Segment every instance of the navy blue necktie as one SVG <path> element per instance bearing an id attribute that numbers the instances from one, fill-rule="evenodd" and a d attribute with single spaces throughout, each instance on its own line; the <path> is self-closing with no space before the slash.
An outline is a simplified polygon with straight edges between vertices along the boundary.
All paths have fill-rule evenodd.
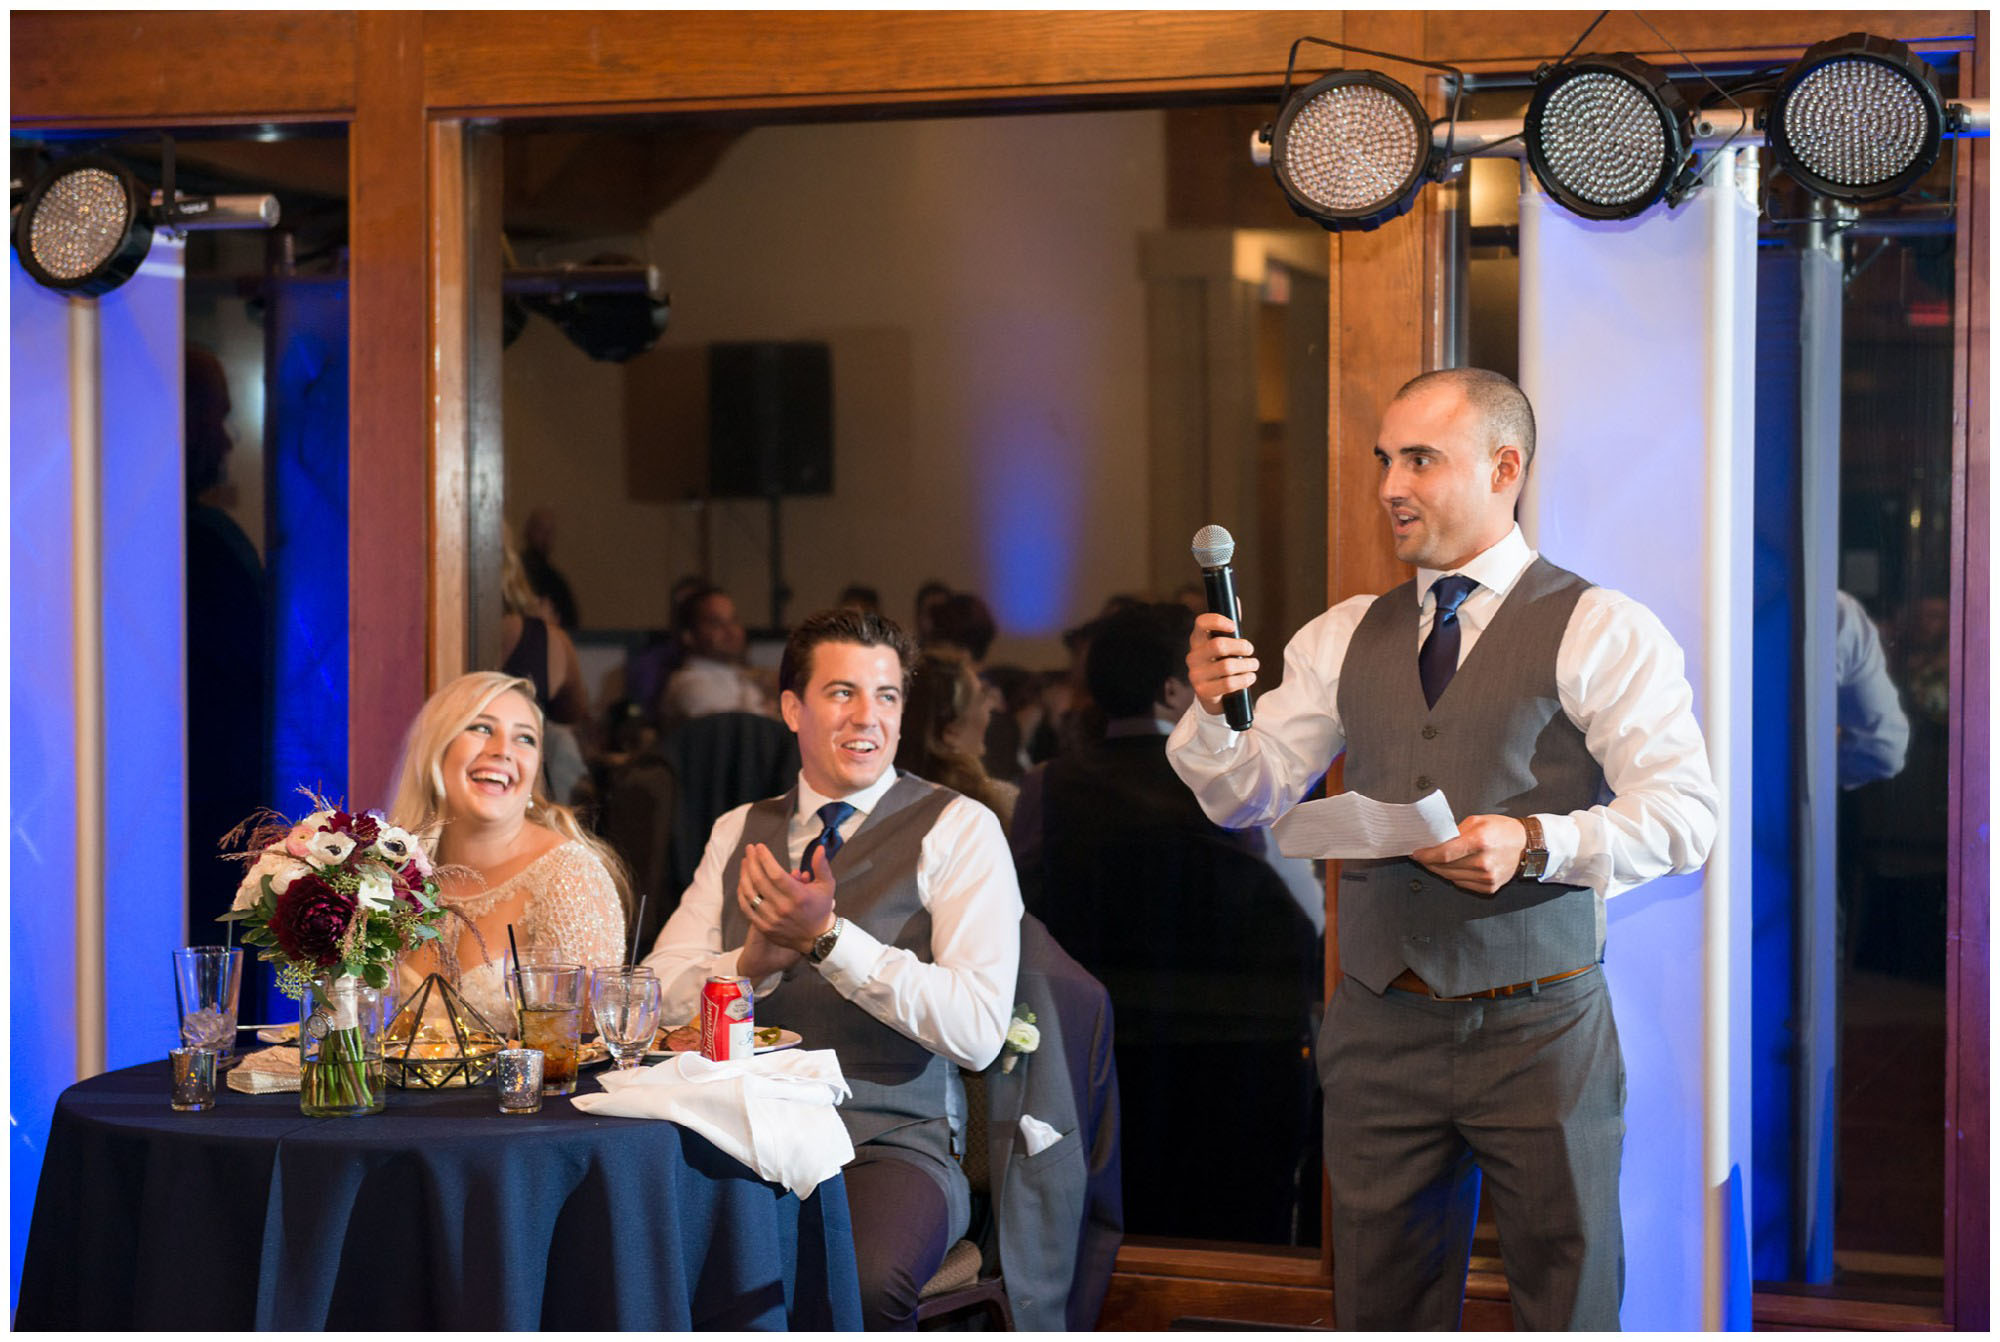
<path id="1" fill-rule="evenodd" d="M 844 841 L 838 829 L 857 809 L 845 801 L 828 802 L 817 810 L 817 814 L 823 824 L 823 830 L 810 841 L 803 855 L 800 867 L 801 872 L 808 876 L 812 875 L 814 852 L 823 846 L 826 853 L 829 869 Z"/>
<path id="2" fill-rule="evenodd" d="M 1419 668 L 1421 684 L 1428 704 L 1433 708 L 1453 677 L 1458 666 L 1461 637 L 1458 609 L 1478 585 L 1476 581 L 1462 575 L 1452 575 L 1436 579 L 1431 589 L 1435 602 L 1433 625 L 1419 652 Z"/>

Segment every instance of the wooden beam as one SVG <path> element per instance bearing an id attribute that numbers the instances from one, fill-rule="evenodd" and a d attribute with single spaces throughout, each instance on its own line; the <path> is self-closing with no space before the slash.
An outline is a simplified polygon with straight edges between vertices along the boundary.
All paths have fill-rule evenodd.
<path id="1" fill-rule="evenodd" d="M 351 12 L 96 12 L 15 10 L 11 15 L 11 115 L 16 125 L 138 119 L 157 125 L 234 118 L 285 120 L 345 117 L 356 104 L 356 15 Z"/>
<path id="2" fill-rule="evenodd" d="M 1990 834 L 1990 397 L 1990 146 L 1984 138 L 1957 145 L 1956 351 L 1950 644 L 1955 662 L 1949 679 L 1947 1028 L 1945 1294 L 1946 1318 L 1961 1332 L 1990 1328 Z M 1974 97 L 1989 97 L 1990 14 L 1980 13 L 1975 51 L 1962 70 L 1961 89 Z"/>
<path id="3" fill-rule="evenodd" d="M 1861 29 L 1908 42 L 1969 37 L 1977 11 L 1897 11 L 1779 10 L 1743 8 L 1734 10 L 1660 11 L 1611 11 L 1590 35 L 1582 50 L 1599 52 L 1628 51 L 1666 64 L 1677 60 L 1675 48 L 1688 55 L 1711 58 L 1720 53 L 1775 60 L 1787 59 L 1810 44 Z M 1598 11 L 1522 11 L 1498 9 L 1427 11 L 1421 53 L 1442 63 L 1532 68 L 1537 62 L 1557 58 L 1582 34 Z"/>
<path id="4" fill-rule="evenodd" d="M 1337 12 L 1176 11 L 1072 12 L 772 11 L 751 16 L 732 12 L 449 12 L 428 15 L 426 61 L 433 107 L 457 109 L 728 98 L 817 97 L 835 94 L 972 96 L 982 91 L 1015 97 L 1052 86 L 1141 87 L 1190 79 L 1246 75 L 1273 87 L 1281 78 L 1289 45 L 1299 34 L 1336 29 Z"/>
<path id="5" fill-rule="evenodd" d="M 349 700 L 348 799 L 356 804 L 385 804 L 402 732 L 425 698 L 433 417 L 429 398 L 432 346 L 428 159 L 432 149 L 423 105 L 422 16 L 370 10 L 358 18 L 357 112 L 351 130 L 351 239 L 349 425 Z"/>
<path id="6" fill-rule="evenodd" d="M 430 486 L 427 667 L 426 690 L 432 693 L 465 670 L 469 635 L 467 526 L 472 404 L 469 347 L 471 316 L 471 257 L 469 243 L 465 122 L 453 119 L 430 124 L 429 197 L 431 334 L 434 342 L 431 379 Z"/>

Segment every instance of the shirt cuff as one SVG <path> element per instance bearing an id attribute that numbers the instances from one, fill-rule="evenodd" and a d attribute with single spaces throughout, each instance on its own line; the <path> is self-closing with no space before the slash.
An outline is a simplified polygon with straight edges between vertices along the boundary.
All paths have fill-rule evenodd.
<path id="1" fill-rule="evenodd" d="M 1189 711 L 1195 723 L 1195 740 L 1203 748 L 1212 753 L 1224 753 L 1234 746 L 1240 734 L 1229 726 L 1226 714 L 1209 715 L 1197 702 Z"/>
<path id="2" fill-rule="evenodd" d="M 721 954 L 716 960 L 710 972 L 712 976 L 734 978 L 743 976 L 740 969 L 741 948 Z M 754 997 L 761 998 L 780 984 L 783 976 L 782 971 L 751 982 Z"/>
<path id="3" fill-rule="evenodd" d="M 879 940 L 850 920 L 843 920 L 843 925 L 832 949 L 816 968 L 832 987 L 844 998 L 851 998 L 866 983 L 883 948 Z"/>
<path id="4" fill-rule="evenodd" d="M 1548 855 L 1544 873 L 1539 879 L 1544 882 L 1575 885 L 1589 885 L 1589 881 L 1569 870 L 1575 861 L 1579 844 L 1580 831 L 1576 821 L 1572 815 L 1538 814 Z"/>

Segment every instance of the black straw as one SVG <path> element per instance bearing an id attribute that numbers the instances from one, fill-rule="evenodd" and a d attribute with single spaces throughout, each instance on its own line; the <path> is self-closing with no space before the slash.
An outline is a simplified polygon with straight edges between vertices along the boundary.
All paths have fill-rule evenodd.
<path id="1" fill-rule="evenodd" d="M 646 904 L 647 893 L 641 892 L 633 921 L 632 948 L 627 962 L 632 965 L 636 965 L 638 961 L 638 946 L 643 924 L 643 915 Z"/>
<path id="2" fill-rule="evenodd" d="M 525 1044 L 525 1012 L 527 1007 L 524 984 L 522 979 L 520 957 L 513 924 L 509 923 L 506 927 L 513 959 L 517 1004 L 517 1021 L 518 1037 Z"/>

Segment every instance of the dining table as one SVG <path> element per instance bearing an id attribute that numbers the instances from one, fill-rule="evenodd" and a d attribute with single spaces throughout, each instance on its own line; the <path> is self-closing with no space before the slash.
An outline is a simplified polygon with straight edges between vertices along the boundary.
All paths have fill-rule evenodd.
<path id="1" fill-rule="evenodd" d="M 763 1178 L 695 1132 L 668 1121 L 595 1117 L 552 1095 L 533 1116 L 500 1115 L 493 1087 L 391 1090 L 382 1113 L 333 1119 L 302 1116 L 297 1093 L 250 1095 L 219 1089 L 216 1107 L 194 1114 L 170 1109 L 167 1064 L 159 1060 L 105 1073 L 70 1085 L 56 1103 L 25 1250 L 14 1326 L 23 1329 L 602 1329 L 859 1330 L 860 1298 L 845 1184 L 837 1173 L 802 1199 Z"/>

